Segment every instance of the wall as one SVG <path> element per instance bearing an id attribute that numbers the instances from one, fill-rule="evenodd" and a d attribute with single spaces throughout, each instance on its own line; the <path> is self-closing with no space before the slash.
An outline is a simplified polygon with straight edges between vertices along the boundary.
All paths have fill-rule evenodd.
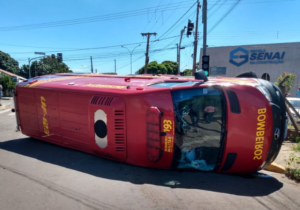
<path id="1" fill-rule="evenodd" d="M 270 76 L 270 81 L 273 82 L 277 81 L 278 76 L 284 72 L 293 73 L 297 74 L 296 80 L 293 87 L 291 91 L 290 90 L 291 97 L 295 97 L 297 88 L 300 84 L 300 63 L 300 42 L 296 43 L 287 43 L 275 44 L 255 45 L 232 46 L 220 47 L 215 47 L 207 48 L 207 55 L 210 55 L 210 67 L 226 67 L 226 76 L 233 77 L 242 73 L 252 71 L 256 73 L 258 77 L 262 78 L 261 77 L 264 73 L 268 73 Z M 259 64 L 250 64 L 250 62 L 280 62 L 277 64 L 273 63 Z M 269 59 L 263 56 L 267 53 L 272 54 L 273 59 Z M 256 59 L 252 60 L 250 58 L 254 59 L 253 53 L 262 54 L 259 58 L 256 55 Z M 274 55 L 278 52 L 277 56 Z M 201 50 L 201 56 L 202 54 L 202 48 Z M 229 62 L 231 58 L 232 62 Z"/>

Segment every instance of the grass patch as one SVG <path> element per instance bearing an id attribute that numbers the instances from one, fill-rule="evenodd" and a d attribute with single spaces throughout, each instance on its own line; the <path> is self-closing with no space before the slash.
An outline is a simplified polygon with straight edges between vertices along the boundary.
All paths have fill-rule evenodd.
<path id="1" fill-rule="evenodd" d="M 285 171 L 285 175 L 289 178 L 298 182 L 300 182 L 300 169 L 293 169 L 287 168 L 286 173 Z"/>
<path id="2" fill-rule="evenodd" d="M 298 142 L 297 145 L 292 148 L 293 150 L 299 152 L 300 150 L 300 142 Z"/>
<path id="3" fill-rule="evenodd" d="M 296 182 L 300 182 L 300 157 L 297 156 L 293 153 L 291 153 L 288 159 L 285 159 L 285 160 L 287 164 L 287 168 L 285 172 L 285 175 L 289 178 L 295 180 Z"/>
<path id="4" fill-rule="evenodd" d="M 298 143 L 300 142 L 300 136 L 292 136 L 291 141 Z"/>

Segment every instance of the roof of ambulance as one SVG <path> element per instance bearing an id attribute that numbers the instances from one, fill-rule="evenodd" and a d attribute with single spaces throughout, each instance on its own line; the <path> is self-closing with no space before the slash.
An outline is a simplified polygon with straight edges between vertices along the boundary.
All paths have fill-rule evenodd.
<path id="1" fill-rule="evenodd" d="M 145 87 L 151 84 L 161 83 L 165 81 L 172 82 L 188 82 L 192 81 L 194 82 L 198 82 L 201 80 L 197 80 L 192 76 L 187 76 L 165 75 L 152 75 L 148 74 L 140 75 L 120 75 L 94 74 L 73 74 L 67 73 L 65 74 L 58 74 L 48 75 L 32 78 L 25 82 L 17 84 L 19 86 L 27 87 L 54 88 L 68 89 L 76 87 L 96 88 L 123 89 L 127 89 L 129 85 L 130 88 Z M 238 83 L 257 83 L 257 81 L 249 78 L 240 78 L 218 77 L 210 77 L 209 80 L 211 82 Z"/>

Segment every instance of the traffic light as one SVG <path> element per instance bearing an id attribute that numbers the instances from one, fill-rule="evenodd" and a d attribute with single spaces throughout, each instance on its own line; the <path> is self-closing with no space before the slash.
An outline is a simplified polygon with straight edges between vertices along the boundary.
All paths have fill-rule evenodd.
<path id="1" fill-rule="evenodd" d="M 206 75 L 207 76 L 209 76 L 209 56 L 207 55 L 203 55 L 202 58 L 202 69 Z"/>
<path id="2" fill-rule="evenodd" d="M 191 20 L 188 20 L 187 31 L 187 36 L 188 38 L 190 34 L 191 35 L 194 28 L 194 23 L 191 22 Z"/>
<path id="3" fill-rule="evenodd" d="M 55 55 L 53 54 L 52 53 L 51 58 L 55 58 Z"/>
<path id="4" fill-rule="evenodd" d="M 57 56 L 58 62 L 62 62 L 63 61 L 63 57 L 62 53 L 57 53 Z"/>

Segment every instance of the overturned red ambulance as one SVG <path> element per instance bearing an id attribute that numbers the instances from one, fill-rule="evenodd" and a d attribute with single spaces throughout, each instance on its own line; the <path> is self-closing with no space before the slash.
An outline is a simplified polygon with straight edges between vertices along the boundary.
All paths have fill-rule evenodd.
<path id="1" fill-rule="evenodd" d="M 101 157 L 140 166 L 167 169 L 192 169 L 225 173 L 249 173 L 262 169 L 274 161 L 279 151 L 284 138 L 285 122 L 285 108 L 284 99 L 279 89 L 270 82 L 254 78 L 231 78 L 225 77 L 205 78 L 184 77 L 168 75 L 147 75 L 125 76 L 94 74 L 57 74 L 32 78 L 16 86 L 15 101 L 17 126 L 25 135 L 62 146 L 94 154 Z"/>

